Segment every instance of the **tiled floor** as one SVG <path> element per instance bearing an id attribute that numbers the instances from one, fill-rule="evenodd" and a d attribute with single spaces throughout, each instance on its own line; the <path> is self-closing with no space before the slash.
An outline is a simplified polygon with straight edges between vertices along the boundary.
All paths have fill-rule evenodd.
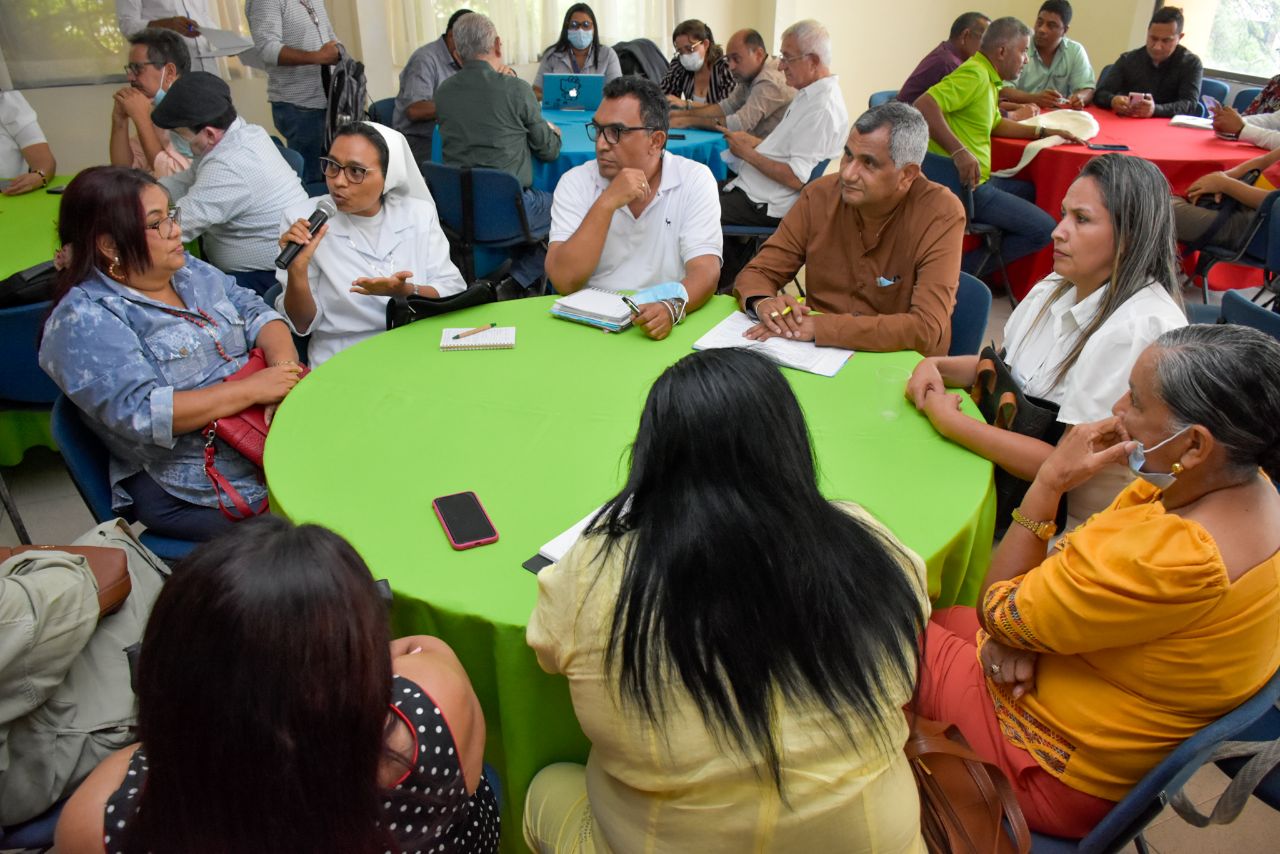
<path id="1" fill-rule="evenodd" d="M 43 449 L 30 450 L 20 466 L 0 470 L 7 482 L 34 541 L 45 543 L 67 543 L 93 526 L 93 520 L 69 478 L 58 454 Z M 1152 849 L 1162 854 L 1248 854 L 1280 850 L 1280 814 L 1253 798 L 1238 820 L 1230 825 L 1201 829 L 1188 825 L 1167 808 L 1150 828 L 1147 837 Z M 1214 768 L 1207 768 L 1196 774 L 1188 784 L 1188 791 L 1203 813 L 1207 812 L 1229 780 Z M 1001 344 L 1003 327 L 1012 309 L 1006 297 L 998 296 L 994 299 L 985 340 Z M 18 544 L 14 529 L 6 515 L 0 522 L 0 545 L 9 546 Z"/>

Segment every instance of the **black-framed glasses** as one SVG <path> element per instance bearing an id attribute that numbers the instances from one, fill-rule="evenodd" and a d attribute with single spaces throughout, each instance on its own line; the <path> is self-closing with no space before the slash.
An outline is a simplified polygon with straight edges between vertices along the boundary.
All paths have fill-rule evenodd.
<path id="1" fill-rule="evenodd" d="M 149 66 L 158 68 L 162 68 L 165 63 L 149 62 L 140 63 L 130 62 L 122 67 L 127 75 L 139 76 L 145 68 Z"/>
<path id="2" fill-rule="evenodd" d="M 606 125 L 600 125 L 593 121 L 586 125 L 586 132 L 589 140 L 595 142 L 601 135 L 611 145 L 619 144 L 623 135 L 628 132 L 642 131 L 651 132 L 661 129 L 653 126 L 626 126 L 614 124 Z"/>
<path id="3" fill-rule="evenodd" d="M 180 207 L 172 207 L 168 209 L 166 216 L 155 223 L 146 225 L 145 228 L 149 230 L 156 230 L 159 236 L 164 239 L 170 239 L 180 233 Z"/>
<path id="4" fill-rule="evenodd" d="M 362 183 L 372 168 L 354 164 L 341 164 L 331 158 L 322 156 L 319 161 L 324 177 L 332 179 L 337 177 L 340 172 L 345 172 L 348 181 L 354 184 Z"/>
<path id="5" fill-rule="evenodd" d="M 594 24 L 588 20 L 582 21 L 572 20 L 567 23 L 567 29 L 573 30 L 594 31 Z"/>

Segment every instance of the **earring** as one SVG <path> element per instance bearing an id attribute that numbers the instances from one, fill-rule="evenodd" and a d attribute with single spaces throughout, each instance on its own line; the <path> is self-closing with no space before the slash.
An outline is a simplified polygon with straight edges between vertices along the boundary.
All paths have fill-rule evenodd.
<path id="1" fill-rule="evenodd" d="M 1183 473 L 1185 470 L 1184 466 L 1179 462 L 1174 462 L 1171 466 L 1170 471 L 1175 477 Z"/>
<path id="2" fill-rule="evenodd" d="M 110 277 L 118 281 L 124 281 L 124 276 L 122 271 L 120 268 L 120 260 L 119 256 L 115 256 L 108 268 L 107 272 Z"/>

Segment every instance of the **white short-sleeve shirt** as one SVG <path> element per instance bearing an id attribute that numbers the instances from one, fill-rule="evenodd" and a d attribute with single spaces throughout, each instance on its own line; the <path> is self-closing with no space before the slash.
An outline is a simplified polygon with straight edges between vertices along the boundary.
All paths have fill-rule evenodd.
<path id="1" fill-rule="evenodd" d="M 433 203 L 423 199 L 388 195 L 381 210 L 381 225 L 373 239 L 354 223 L 355 217 L 340 212 L 329 220 L 329 230 L 317 248 L 308 267 L 308 284 L 317 311 L 305 334 L 309 335 L 308 356 L 311 366 L 315 368 L 336 353 L 386 329 L 386 307 L 389 297 L 351 293 L 351 282 L 360 277 L 385 277 L 406 269 L 413 273 L 410 283 L 431 286 L 443 297 L 461 292 L 467 285 L 450 259 L 449 247 Z M 308 217 L 320 199 L 311 199 L 287 209 L 278 231 L 282 234 L 294 221 Z M 295 331 L 299 331 L 285 309 L 283 290 L 274 306 Z M 278 270 L 276 279 L 287 289 L 288 273 Z"/>
<path id="2" fill-rule="evenodd" d="M 1183 310 L 1164 288 L 1153 282 L 1118 307 L 1089 340 L 1061 383 L 1054 383 L 1058 365 L 1071 350 L 1082 330 L 1099 311 L 1109 284 L 1077 303 L 1074 286 L 1052 303 L 1048 302 L 1063 278 L 1053 274 L 1036 285 L 1014 311 L 1005 326 L 1006 363 L 1026 394 L 1059 404 L 1058 422 L 1067 425 L 1087 423 L 1110 417 L 1114 405 L 1127 391 L 1131 369 L 1142 351 L 1164 332 L 1188 324 Z M 1081 520 L 1105 507 L 1131 478 L 1127 468 L 1112 466 L 1072 492 L 1068 500 L 1071 517 Z M 1047 305 L 1043 318 L 1036 322 Z"/>
<path id="3" fill-rule="evenodd" d="M 757 147 L 757 152 L 771 159 L 786 162 L 800 182 L 807 182 L 818 163 L 836 156 L 841 150 L 849 131 L 849 116 L 836 75 L 831 75 L 815 81 L 796 93 L 779 123 Z M 726 185 L 726 189 L 740 188 L 757 204 L 766 204 L 768 216 L 780 218 L 787 213 L 798 198 L 800 192 L 777 182 L 744 160 L 738 166 L 738 177 Z"/>
<path id="4" fill-rule="evenodd" d="M 706 165 L 663 151 L 661 180 L 655 197 L 637 219 L 626 205 L 614 212 L 598 265 L 587 286 L 612 291 L 633 290 L 663 282 L 683 280 L 688 260 L 709 254 L 722 259 L 722 237 L 718 191 L 713 175 Z M 555 188 L 549 239 L 551 243 L 567 241 L 577 231 L 587 213 L 611 182 L 600 175 L 596 161 L 591 161 L 567 171 Z"/>
<path id="5" fill-rule="evenodd" d="M 21 149 L 47 141 L 38 123 L 36 114 L 20 92 L 14 91 L 0 91 L 0 179 L 11 179 L 27 172 L 29 168 Z"/>

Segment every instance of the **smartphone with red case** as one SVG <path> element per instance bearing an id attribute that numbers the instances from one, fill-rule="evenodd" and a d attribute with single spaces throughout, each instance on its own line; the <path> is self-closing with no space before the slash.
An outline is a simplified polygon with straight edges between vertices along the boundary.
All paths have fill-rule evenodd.
<path id="1" fill-rule="evenodd" d="M 468 491 L 435 498 L 432 502 L 432 506 L 454 550 L 463 550 L 497 541 L 500 536 L 474 492 Z"/>

